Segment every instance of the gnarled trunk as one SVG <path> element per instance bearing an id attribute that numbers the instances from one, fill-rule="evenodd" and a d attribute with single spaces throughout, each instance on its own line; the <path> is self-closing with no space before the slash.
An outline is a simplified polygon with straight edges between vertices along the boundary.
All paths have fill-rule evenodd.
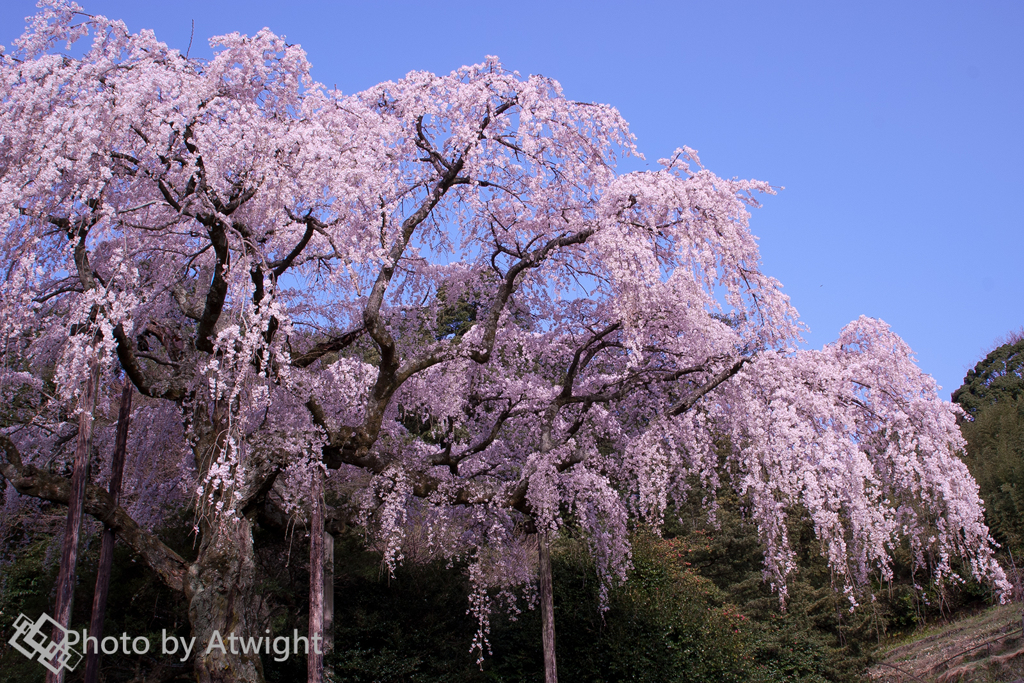
<path id="1" fill-rule="evenodd" d="M 257 647 L 242 648 L 268 636 L 257 612 L 256 574 L 252 515 L 244 514 L 230 492 L 213 490 L 201 505 L 200 527 L 201 539 L 198 556 L 189 568 L 185 588 L 189 603 L 189 616 L 194 642 L 192 657 L 197 683 L 264 683 L 262 664 Z M 193 450 L 200 477 L 205 477 L 230 446 L 231 401 L 221 399 L 214 402 L 208 414 L 205 402 L 198 401 L 193 416 L 200 429 Z"/>
<path id="2" fill-rule="evenodd" d="M 246 644 L 266 636 L 256 613 L 257 598 L 252 523 L 248 517 L 218 515 L 215 519 L 204 523 L 199 555 L 190 568 L 188 577 L 189 615 L 194 641 L 193 657 L 196 679 L 200 683 L 263 683 L 264 677 L 260 656 L 250 648 L 244 653 L 242 643 L 231 637 L 245 639 Z"/>

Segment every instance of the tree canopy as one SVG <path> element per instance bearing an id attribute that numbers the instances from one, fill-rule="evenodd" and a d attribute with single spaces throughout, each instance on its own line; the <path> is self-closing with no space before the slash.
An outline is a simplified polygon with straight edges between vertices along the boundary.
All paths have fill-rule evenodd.
<path id="1" fill-rule="evenodd" d="M 1002 401 L 1014 400 L 1024 395 L 1024 335 L 996 347 L 990 352 L 967 373 L 963 385 L 952 394 L 952 399 L 971 415 L 977 415 L 980 409 Z"/>
<path id="2" fill-rule="evenodd" d="M 963 407 L 970 418 L 962 422 L 961 428 L 966 440 L 966 462 L 979 484 L 982 496 L 986 503 L 986 518 L 998 541 L 1019 557 L 1024 549 L 1024 441 L 1024 337 L 1014 332 L 1006 343 L 1000 344 L 966 374 L 963 385 L 953 393 L 953 400 Z"/>
<path id="3" fill-rule="evenodd" d="M 763 273 L 748 211 L 770 184 L 715 176 L 690 148 L 680 148 L 655 171 L 619 173 L 615 161 L 639 153 L 626 123 L 613 107 L 569 100 L 555 80 L 507 71 L 495 57 L 441 76 L 418 71 L 352 95 L 313 82 L 302 49 L 271 33 L 219 36 L 211 61 L 189 59 L 145 32 L 56 1 L 46 5 L 0 66 L 0 241 L 4 420 L 0 472 L 22 494 L 66 502 L 69 483 L 43 464 L 66 456 L 90 358 L 101 364 L 100 411 L 120 389 L 113 380 L 122 370 L 144 398 L 134 448 L 151 453 L 159 482 L 148 496 L 127 494 L 119 507 L 96 485 L 87 490 L 85 510 L 109 524 L 173 588 L 186 594 L 194 634 L 204 643 L 213 629 L 262 632 L 253 558 L 253 527 L 288 515 L 305 520 L 311 483 L 327 467 L 328 522 L 343 516 L 363 523 L 393 568 L 415 539 L 432 554 L 469 557 L 483 653 L 491 604 L 535 576 L 523 534 L 553 532 L 570 521 L 585 530 L 603 587 L 627 577 L 630 519 L 659 524 L 672 503 L 731 484 L 760 528 L 767 580 L 783 595 L 794 557 L 785 521 L 794 508 L 806 509 L 837 581 L 856 604 L 856 584 L 889 575 L 891 548 L 908 538 L 916 561 L 942 579 L 961 557 L 978 577 L 1007 588 L 992 554 L 975 483 L 955 453 L 962 445 L 953 409 L 916 365 L 908 346 L 881 321 L 862 316 L 822 350 L 799 350 L 801 324 L 777 280 Z M 163 502 L 194 505 L 201 546 L 190 563 L 162 543 L 143 519 Z M 212 653 L 196 658 L 199 680 L 261 680 L 259 656 Z M 90 36 L 81 57 L 60 54 L 56 45 Z"/>

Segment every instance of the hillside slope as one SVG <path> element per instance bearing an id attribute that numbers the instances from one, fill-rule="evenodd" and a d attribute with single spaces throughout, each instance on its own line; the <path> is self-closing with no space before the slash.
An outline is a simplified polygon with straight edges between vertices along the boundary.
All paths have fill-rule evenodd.
<path id="1" fill-rule="evenodd" d="M 886 651 L 880 654 L 880 661 L 867 672 L 869 680 L 881 683 L 911 683 L 916 680 L 931 683 L 987 683 L 1024 681 L 1024 644 L 1021 605 L 1019 603 L 992 607 L 978 614 L 940 627 L 932 628 L 895 643 Z"/>

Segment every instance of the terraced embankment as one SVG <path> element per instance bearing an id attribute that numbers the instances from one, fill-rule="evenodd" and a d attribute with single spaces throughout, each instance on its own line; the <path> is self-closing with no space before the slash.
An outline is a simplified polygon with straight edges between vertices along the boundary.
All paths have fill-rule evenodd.
<path id="1" fill-rule="evenodd" d="M 911 683 L 918 681 L 929 683 L 967 683 L 1024 682 L 1024 638 L 1022 634 L 1022 612 L 1021 603 L 991 607 L 980 614 L 910 636 L 879 655 L 881 660 L 867 672 L 869 680 L 879 683 Z"/>

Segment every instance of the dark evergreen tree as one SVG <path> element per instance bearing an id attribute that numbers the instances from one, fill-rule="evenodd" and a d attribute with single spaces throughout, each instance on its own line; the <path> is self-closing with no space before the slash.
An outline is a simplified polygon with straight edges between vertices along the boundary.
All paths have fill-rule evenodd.
<path id="1" fill-rule="evenodd" d="M 967 373 L 962 386 L 952 393 L 952 399 L 971 415 L 976 416 L 981 409 L 1008 399 L 1016 399 L 1024 395 L 1024 337 L 1019 337 L 1007 343 L 999 346 L 992 351 L 971 370 Z"/>
<path id="2" fill-rule="evenodd" d="M 1017 334 L 992 351 L 967 374 L 963 385 L 953 393 L 953 399 L 967 411 L 969 418 L 960 427 L 968 444 L 965 460 L 980 488 L 981 497 L 986 502 L 986 520 L 995 538 L 1015 555 L 1018 563 L 1024 553 L 1024 336 Z"/>

